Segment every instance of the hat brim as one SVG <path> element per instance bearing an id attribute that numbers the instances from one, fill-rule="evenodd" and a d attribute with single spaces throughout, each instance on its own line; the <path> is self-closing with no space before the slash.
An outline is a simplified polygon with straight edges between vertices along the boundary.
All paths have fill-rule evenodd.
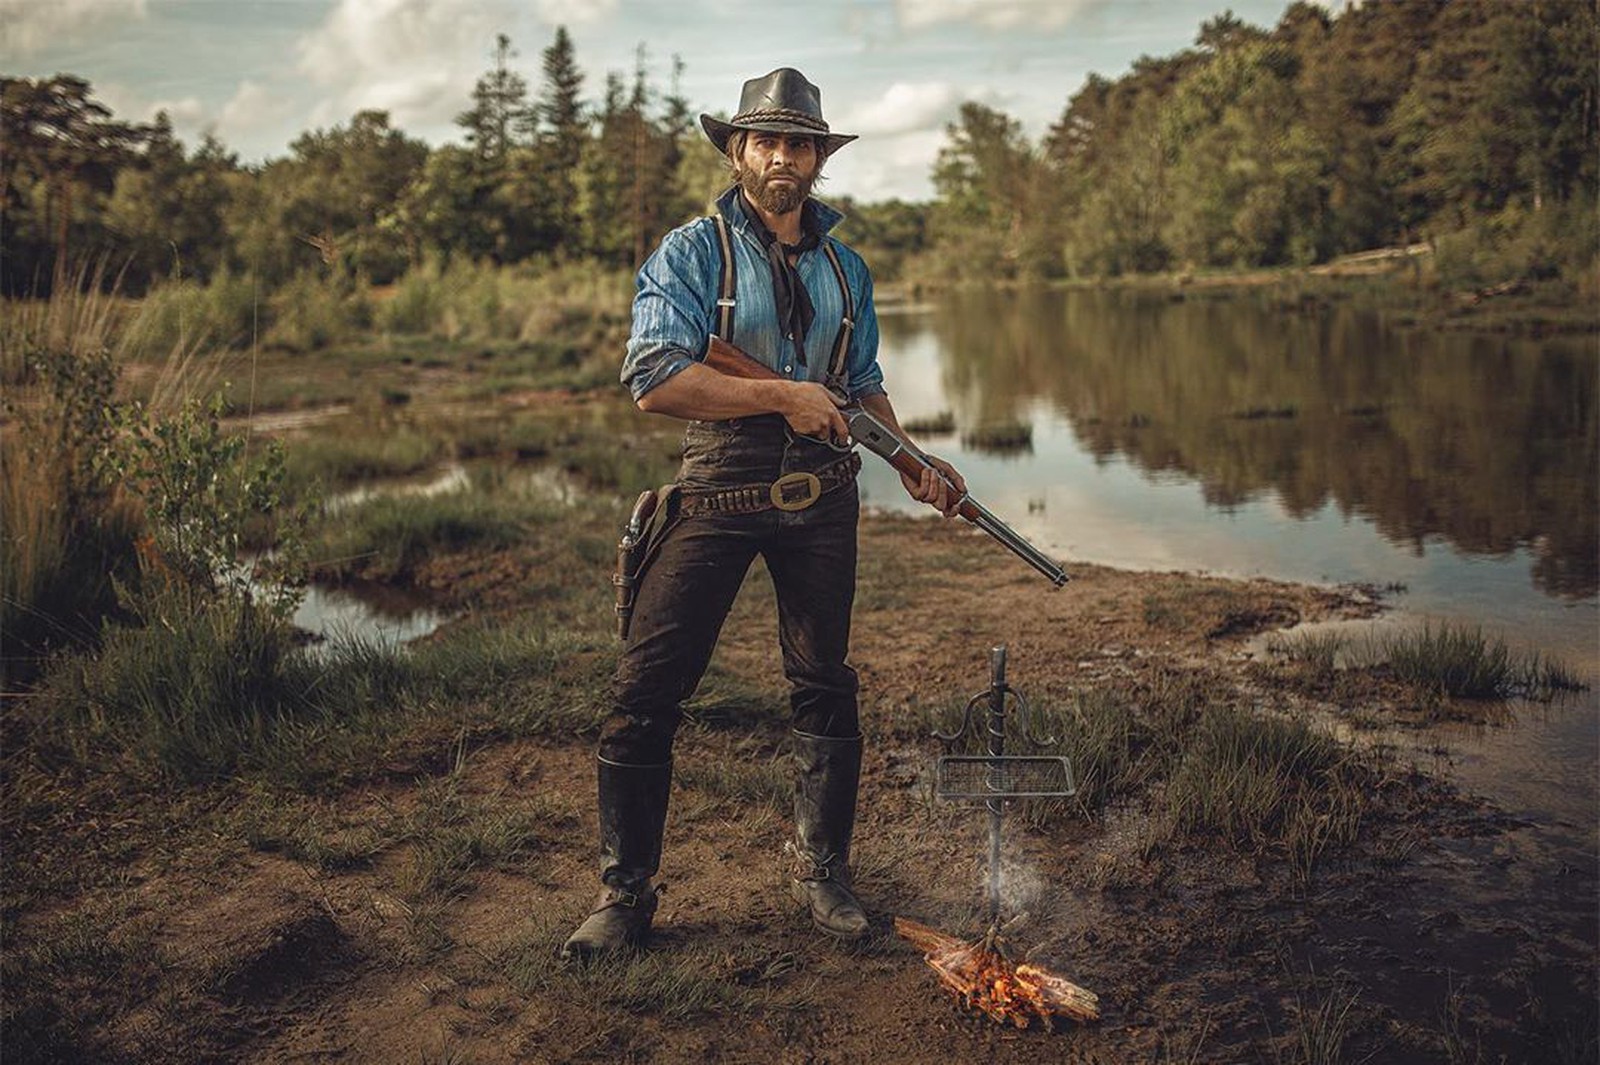
<path id="1" fill-rule="evenodd" d="M 778 120 L 742 123 L 735 124 L 718 119 L 709 114 L 701 114 L 700 119 L 701 125 L 711 143 L 721 152 L 726 153 L 727 144 L 733 133 L 739 130 L 797 134 L 816 137 L 824 141 L 824 153 L 830 156 L 839 148 L 857 139 L 857 135 L 823 133 L 802 124 Z"/>

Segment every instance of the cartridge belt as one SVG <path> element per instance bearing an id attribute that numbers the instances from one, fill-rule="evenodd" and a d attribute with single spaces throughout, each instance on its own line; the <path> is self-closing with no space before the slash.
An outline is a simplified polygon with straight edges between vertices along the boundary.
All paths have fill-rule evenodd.
<path id="1" fill-rule="evenodd" d="M 798 511 L 809 508 L 826 492 L 853 482 L 861 466 L 860 456 L 853 452 L 843 458 L 811 472 L 799 471 L 788 473 L 770 483 L 743 485 L 724 489 L 706 490 L 683 489 L 680 495 L 680 516 L 687 518 L 708 514 L 736 514 L 755 513 L 771 509 Z"/>

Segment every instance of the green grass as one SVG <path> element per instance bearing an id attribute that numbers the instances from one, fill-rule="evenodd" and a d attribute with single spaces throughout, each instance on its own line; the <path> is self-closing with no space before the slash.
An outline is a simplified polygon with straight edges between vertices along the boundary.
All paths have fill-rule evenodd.
<path id="1" fill-rule="evenodd" d="M 602 958 L 586 966 L 562 964 L 557 954 L 568 929 L 563 920 L 536 921 L 486 961 L 490 968 L 519 992 L 564 1004 L 587 1015 L 622 1017 L 644 1015 L 679 1021 L 719 1013 L 762 1014 L 801 1012 L 819 1006 L 819 991 L 805 975 L 802 963 L 791 952 L 764 950 L 756 946 L 738 956 L 691 944 L 671 951 L 633 952 Z"/>
<path id="2" fill-rule="evenodd" d="M 717 806 L 741 810 L 766 807 L 782 812 L 789 809 L 793 793 L 794 772 L 789 758 L 772 753 L 768 745 L 758 740 L 740 743 L 732 757 L 722 755 L 702 760 L 680 759 L 675 765 L 674 778 L 678 787 L 699 792 L 716 801 Z"/>
<path id="3" fill-rule="evenodd" d="M 1361 806 L 1345 771 L 1351 756 L 1335 740 L 1303 723 L 1221 705 L 1208 706 L 1165 788 L 1164 800 L 1176 828 L 1192 837 L 1213 837 L 1246 850 L 1277 844 L 1286 846 L 1307 874 L 1328 845 L 1352 842 L 1360 825 Z"/>
<path id="4" fill-rule="evenodd" d="M 497 550 L 523 544 L 553 520 L 549 502 L 532 494 L 492 498 L 465 490 L 430 496 L 380 496 L 340 513 L 338 522 L 327 522 L 309 548 L 319 574 L 335 578 L 361 576 L 372 580 L 406 579 L 431 554 L 472 549 Z"/>
<path id="5" fill-rule="evenodd" d="M 1280 1065 L 1338 1065 L 1346 1061 L 1345 1044 L 1354 1030 L 1356 1019 L 1352 1013 L 1360 997 L 1360 990 L 1336 978 L 1323 987 L 1303 991 L 1297 987 L 1293 1009 L 1294 1019 L 1293 1038 L 1287 1052 L 1278 1052 L 1277 1059 Z"/>
<path id="6" fill-rule="evenodd" d="M 1500 638 L 1487 636 L 1480 628 L 1445 623 L 1436 627 L 1430 623 L 1423 627 L 1358 639 L 1342 633 L 1326 632 L 1275 637 L 1268 648 L 1311 679 L 1327 681 L 1343 669 L 1383 673 L 1422 695 L 1467 700 L 1502 700 L 1514 697 L 1547 698 L 1559 692 L 1582 690 L 1586 685 L 1561 661 L 1535 653 L 1517 654 Z"/>
<path id="7" fill-rule="evenodd" d="M 1580 690 L 1585 686 L 1564 664 L 1536 653 L 1523 654 L 1512 651 L 1502 639 L 1486 635 L 1480 628 L 1447 624 L 1431 625 L 1379 638 L 1369 652 L 1372 659 L 1383 662 L 1398 680 L 1416 689 L 1454 698 L 1494 700 L 1521 696 L 1540 699 L 1564 690 Z"/>
<path id="8" fill-rule="evenodd" d="M 6 928 L 7 949 L 0 956 L 0 976 L 8 990 L 0 1014 L 4 1023 L 7 1060 L 26 1063 L 72 1061 L 114 1060 L 113 1048 L 105 1044 L 106 1027 L 127 997 L 159 981 L 165 959 L 155 940 L 153 921 L 129 920 L 123 904 L 108 907 L 70 913 L 51 919 L 29 936 L 25 947 L 17 948 L 15 928 Z"/>
<path id="9" fill-rule="evenodd" d="M 411 426 L 396 425 L 375 433 L 366 425 L 360 433 L 322 433 L 297 442 L 287 450 L 289 482 L 301 496 L 310 496 L 314 485 L 329 488 L 341 487 L 368 480 L 406 476 L 432 468 L 445 454 L 444 442 L 434 435 L 422 432 Z"/>
<path id="10" fill-rule="evenodd" d="M 1386 637 L 1381 644 L 1381 654 L 1397 678 L 1413 687 L 1434 690 L 1449 696 L 1471 698 L 1503 698 L 1514 693 L 1519 686 L 1521 671 L 1504 641 L 1487 639 L 1480 630 L 1441 625 L 1438 629 L 1428 624 L 1423 629 Z"/>

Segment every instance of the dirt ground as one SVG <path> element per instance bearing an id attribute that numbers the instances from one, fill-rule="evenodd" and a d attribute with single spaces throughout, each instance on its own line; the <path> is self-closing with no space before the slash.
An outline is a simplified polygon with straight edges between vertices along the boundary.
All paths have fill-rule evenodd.
<path id="1" fill-rule="evenodd" d="M 38 902 L 8 925 L 11 950 L 43 937 L 119 973 L 117 997 L 82 1018 L 31 1017 L 27 1030 L 72 1032 L 58 1046 L 5 1047 L 23 1060 L 338 1062 L 928 1062 L 1579 1061 L 1594 1049 L 1593 869 L 1551 878 L 1515 849 L 1516 823 L 1396 758 L 1369 771 L 1372 794 L 1359 839 L 1298 878 L 1283 853 L 1186 840 L 1151 843 L 1152 794 L 1135 792 L 1090 815 L 1070 804 L 1006 821 L 1006 905 L 1011 949 L 1099 994 L 1099 1023 L 1012 1030 L 965 1011 L 889 924 L 899 914 L 974 940 L 982 934 L 986 823 L 980 811 L 933 800 L 926 782 L 939 746 L 927 732 L 987 685 L 990 648 L 1008 647 L 1010 682 L 1035 705 L 1068 703 L 1084 691 L 1114 690 L 1130 702 L 1179 696 L 1324 718 L 1341 710 L 1275 685 L 1247 641 L 1301 622 L 1372 615 L 1379 606 L 1367 592 L 1070 565 L 1071 584 L 1058 591 L 974 532 L 938 522 L 874 517 L 863 526 L 863 580 L 854 631 L 867 749 L 855 859 L 859 892 L 876 919 L 867 942 L 841 946 L 815 934 L 785 895 L 782 718 L 715 700 L 681 733 L 661 878 L 669 885 L 646 956 L 587 972 L 562 968 L 555 953 L 595 891 L 592 736 L 464 742 L 435 764 L 405 767 L 335 798 L 287 807 L 317 831 L 324 853 L 280 845 L 281 832 L 195 837 L 134 811 L 128 824 L 98 822 L 116 804 L 86 799 L 84 816 L 53 827 L 51 847 L 115 852 L 115 875 L 75 897 Z M 712 676 L 745 678 L 783 705 L 769 584 L 754 577 L 727 625 Z M 520 825 L 522 845 L 421 890 L 426 847 L 448 845 L 418 826 L 454 822 Z M 438 560 L 422 579 L 479 608 L 517 609 L 514 558 Z M 1552 896 L 1549 907 L 1475 906 L 1475 884 L 1525 875 Z M 180 810 L 204 825 L 215 812 L 199 797 Z M 385 843 L 361 850 L 374 825 Z"/>

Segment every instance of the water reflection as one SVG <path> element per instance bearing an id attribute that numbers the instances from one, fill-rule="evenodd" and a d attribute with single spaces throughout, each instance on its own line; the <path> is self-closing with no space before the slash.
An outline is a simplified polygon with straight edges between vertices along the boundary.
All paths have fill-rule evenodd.
<path id="1" fill-rule="evenodd" d="M 421 593 L 374 582 L 362 581 L 339 586 L 310 585 L 292 620 L 294 626 L 314 636 L 321 652 L 328 652 L 344 643 L 355 641 L 373 646 L 395 647 L 431 633 L 447 620 L 446 615 L 433 607 Z"/>
<path id="2" fill-rule="evenodd" d="M 1285 310 L 1264 299 L 1187 299 L 1152 293 L 1035 291 L 957 293 L 924 314 L 883 316 L 886 366 L 905 365 L 891 380 L 902 415 L 950 409 L 962 433 L 986 426 L 1035 422 L 1041 407 L 1067 425 L 1076 448 L 1100 465 L 1126 460 L 1153 483 L 1196 483 L 1207 505 L 1225 512 L 1266 500 L 1294 521 L 1341 520 L 1370 524 L 1386 542 L 1420 557 L 1429 543 L 1443 542 L 1467 556 L 1514 561 L 1528 558 L 1532 584 L 1550 595 L 1582 600 L 1600 589 L 1600 510 L 1596 481 L 1600 450 L 1596 419 L 1597 363 L 1588 338 L 1536 341 L 1444 331 L 1391 329 L 1374 313 L 1346 305 Z M 932 362 L 937 365 L 937 382 L 907 380 Z"/>

